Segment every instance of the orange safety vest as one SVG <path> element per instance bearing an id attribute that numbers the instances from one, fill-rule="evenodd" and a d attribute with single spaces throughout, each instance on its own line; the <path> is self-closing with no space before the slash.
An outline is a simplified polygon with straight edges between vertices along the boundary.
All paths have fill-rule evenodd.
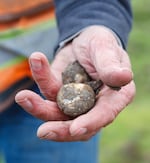
<path id="1" fill-rule="evenodd" d="M 0 34 L 4 33 L 9 30 L 14 29 L 26 29 L 31 28 L 39 23 L 49 20 L 54 19 L 54 5 L 52 0 L 33 0 L 35 1 L 27 0 L 1 0 L 0 3 Z M 0 112 L 10 105 L 14 100 L 14 97 L 17 92 L 21 89 L 28 88 L 33 82 L 31 74 L 29 67 L 27 58 L 20 56 L 19 57 L 19 58 L 14 59 L 13 62 L 9 61 L 7 62 L 9 63 L 4 63 L 4 66 L 0 65 L 0 74 L 1 78 L 0 83 Z M 0 55 L 6 55 L 4 54 L 0 53 Z M 2 50 L 0 46 L 0 51 L 3 51 Z"/>
<path id="2" fill-rule="evenodd" d="M 20 27 L 23 28 L 34 24 L 47 19 L 54 17 L 54 8 L 53 1 L 51 0 L 33 0 L 35 1 L 27 0 L 1 0 L 0 3 L 0 31 L 16 27 Z"/>

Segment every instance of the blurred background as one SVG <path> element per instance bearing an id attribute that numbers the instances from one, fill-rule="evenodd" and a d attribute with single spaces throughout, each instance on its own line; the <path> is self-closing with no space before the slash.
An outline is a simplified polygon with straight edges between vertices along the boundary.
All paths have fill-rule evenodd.
<path id="1" fill-rule="evenodd" d="M 133 29 L 130 36 L 129 41 L 128 52 L 131 59 L 133 71 L 134 71 L 134 78 L 136 85 L 137 92 L 133 103 L 128 106 L 118 117 L 111 125 L 103 129 L 102 136 L 100 143 L 100 159 L 101 163 L 150 163 L 150 125 L 149 127 L 150 121 L 150 1 L 148 0 L 136 1 L 138 0 L 132 0 L 134 18 Z"/>
<path id="2" fill-rule="evenodd" d="M 133 103 L 128 106 L 117 118 L 111 125 L 103 129 L 101 136 L 100 147 L 100 159 L 101 163 L 150 163 L 150 129 L 149 125 L 150 121 L 150 65 L 150 31 L 149 33 L 150 27 L 150 1 L 148 0 L 136 1 L 138 0 L 132 0 L 134 18 L 133 29 L 131 33 L 129 41 L 128 52 L 130 56 L 133 68 L 134 73 L 134 77 L 137 89 L 137 93 Z M 0 163 L 2 163 L 1 159 L 2 157 L 0 155 Z"/>

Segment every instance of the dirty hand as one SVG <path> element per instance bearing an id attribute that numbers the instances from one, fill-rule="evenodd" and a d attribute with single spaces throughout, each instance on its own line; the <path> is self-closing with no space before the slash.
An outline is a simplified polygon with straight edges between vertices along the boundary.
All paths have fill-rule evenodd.
<path id="1" fill-rule="evenodd" d="M 40 89 L 42 94 L 46 97 L 47 100 L 43 99 L 35 93 L 28 90 L 20 91 L 16 96 L 16 102 L 24 108 L 27 112 L 36 117 L 45 121 L 38 129 L 37 134 L 39 138 L 57 141 L 76 141 L 87 140 L 89 139 L 98 132 L 104 127 L 112 122 L 115 118 L 132 100 L 134 96 L 135 92 L 135 87 L 134 83 L 132 79 L 132 72 L 130 62 L 127 54 L 118 44 L 115 37 L 110 31 L 105 28 L 98 26 L 91 26 L 85 30 L 77 37 L 74 40 L 59 51 L 53 62 L 50 67 L 48 61 L 44 55 L 38 52 L 32 54 L 29 60 L 33 76 Z M 87 113 L 80 116 L 74 119 L 71 119 L 63 114 L 58 108 L 56 102 L 56 95 L 62 84 L 61 74 L 67 65 L 76 60 L 80 61 L 79 62 L 86 70 L 93 79 L 100 79 L 103 81 L 104 85 L 98 96 L 95 106 Z M 121 89 L 117 91 L 109 87 L 121 87 Z"/>

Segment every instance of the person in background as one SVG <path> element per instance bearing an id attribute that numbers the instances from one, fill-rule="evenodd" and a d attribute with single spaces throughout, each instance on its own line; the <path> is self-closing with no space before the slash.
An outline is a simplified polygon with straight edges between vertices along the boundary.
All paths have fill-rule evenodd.
<path id="1" fill-rule="evenodd" d="M 3 82 L 3 87 L 1 87 L 1 104 L 3 112 L 0 113 L 0 133 L 1 137 L 0 144 L 7 163 L 20 162 L 20 163 L 29 162 L 34 162 L 73 163 L 79 162 L 94 163 L 98 162 L 99 148 L 99 131 L 104 127 L 111 123 L 115 118 L 133 99 L 135 92 L 135 86 L 133 80 L 133 76 L 130 61 L 126 51 L 128 36 L 131 29 L 132 19 L 131 5 L 129 0 L 115 0 L 95 1 L 85 0 L 81 1 L 69 0 L 64 1 L 56 0 L 54 2 L 58 32 L 58 39 L 55 48 L 53 62 L 49 64 L 53 54 L 48 51 L 54 40 L 52 31 L 48 36 L 47 32 L 42 33 L 48 28 L 38 28 L 37 32 L 34 36 L 41 34 L 36 41 L 30 40 L 32 34 L 27 32 L 14 38 L 12 46 L 12 40 L 4 40 L 1 44 L 1 50 L 6 53 L 14 52 L 18 58 L 0 68 L 4 75 L 11 66 L 18 66 L 14 74 L 9 75 L 10 79 L 18 72 L 22 70 L 20 74 L 25 73 L 14 79 L 20 79 L 12 82 Z M 70 119 L 61 112 L 59 110 L 56 103 L 56 99 L 57 93 L 62 84 L 61 78 L 61 74 L 67 65 L 77 59 L 92 78 L 102 80 L 104 84 L 95 106 L 89 112 L 74 119 Z M 14 96 L 20 89 L 29 89 L 20 91 L 15 97 L 15 101 L 19 104 L 14 103 Z M 30 57 L 28 56 L 30 51 L 42 51 L 33 53 Z M 22 40 L 28 40 L 26 44 L 21 45 Z M 37 135 L 40 139 L 36 138 L 35 132 L 38 126 Z M 52 26 L 48 26 L 49 30 L 53 31 Z M 39 6 L 34 10 L 39 11 Z M 27 49 L 30 45 L 32 50 Z M 45 44 L 39 48 L 43 42 Z M 115 88 L 120 88 L 117 92 Z M 20 108 L 22 107 L 26 110 L 24 111 Z M 20 58 L 21 54 L 25 57 Z M 27 59 L 29 57 L 29 66 Z M 15 44 L 18 40 L 18 45 Z"/>

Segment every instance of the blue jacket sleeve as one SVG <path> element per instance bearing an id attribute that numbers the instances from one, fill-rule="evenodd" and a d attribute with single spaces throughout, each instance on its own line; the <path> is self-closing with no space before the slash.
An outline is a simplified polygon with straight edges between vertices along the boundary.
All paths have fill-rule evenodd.
<path id="1" fill-rule="evenodd" d="M 109 28 L 117 34 L 120 39 L 122 43 L 124 48 L 126 48 L 127 43 L 128 39 L 128 35 L 131 29 L 132 23 L 132 14 L 130 0 L 63 0 L 65 1 L 59 0 L 55 0 L 56 14 L 57 21 L 59 33 L 59 43 L 64 40 L 70 37 L 79 31 L 80 31 L 85 28 L 92 25 L 101 25 L 105 26 Z"/>

